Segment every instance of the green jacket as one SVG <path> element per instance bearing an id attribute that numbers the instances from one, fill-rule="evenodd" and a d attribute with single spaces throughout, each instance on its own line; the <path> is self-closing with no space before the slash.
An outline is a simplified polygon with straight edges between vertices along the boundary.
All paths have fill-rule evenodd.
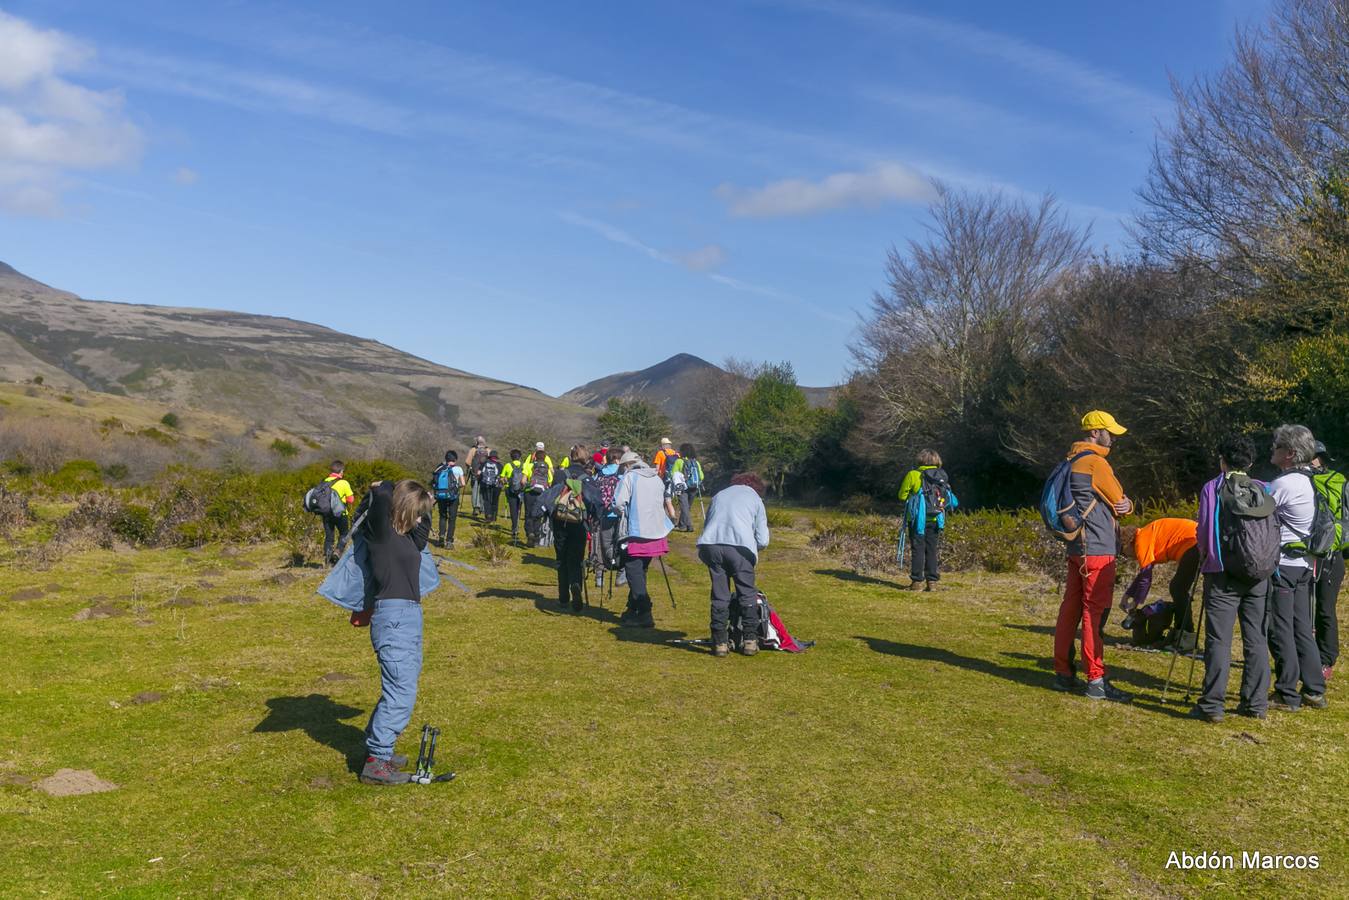
<path id="1" fill-rule="evenodd" d="M 912 496 L 920 492 L 922 484 L 921 472 L 936 469 L 936 466 L 927 465 L 917 467 L 906 474 L 898 493 L 898 499 L 905 502 Z"/>

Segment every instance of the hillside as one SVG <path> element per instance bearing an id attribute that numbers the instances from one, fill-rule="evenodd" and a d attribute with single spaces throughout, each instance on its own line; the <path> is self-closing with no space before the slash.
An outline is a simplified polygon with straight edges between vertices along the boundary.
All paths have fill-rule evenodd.
<path id="1" fill-rule="evenodd" d="M 382 431 L 418 425 L 444 427 L 453 439 L 546 423 L 552 435 L 584 437 L 593 430 L 594 413 L 520 385 L 494 380 L 430 362 L 371 340 L 346 335 L 325 327 L 284 318 L 210 310 L 92 301 L 52 288 L 0 263 L 0 381 L 26 381 L 40 375 L 46 384 L 61 389 L 81 388 L 153 401 L 173 408 L 206 410 L 255 425 L 284 428 L 322 442 L 333 438 L 362 441 Z"/>

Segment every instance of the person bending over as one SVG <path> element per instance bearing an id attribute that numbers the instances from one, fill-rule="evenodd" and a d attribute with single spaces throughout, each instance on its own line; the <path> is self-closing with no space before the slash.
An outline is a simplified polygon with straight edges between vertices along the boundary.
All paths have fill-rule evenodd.
<path id="1" fill-rule="evenodd" d="M 740 474 L 733 477 L 731 485 L 713 496 L 702 532 L 697 542 L 699 558 L 708 567 L 711 580 L 710 609 L 710 628 L 714 657 L 726 657 L 729 652 L 729 612 L 733 584 L 740 601 L 743 641 L 741 652 L 748 657 L 758 652 L 758 611 L 755 569 L 759 553 L 768 546 L 770 537 L 763 497 L 765 487 L 761 479 L 752 474 Z"/>

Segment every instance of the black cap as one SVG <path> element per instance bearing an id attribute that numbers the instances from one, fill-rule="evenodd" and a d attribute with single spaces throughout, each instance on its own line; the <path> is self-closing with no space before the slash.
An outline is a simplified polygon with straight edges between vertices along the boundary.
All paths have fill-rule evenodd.
<path id="1" fill-rule="evenodd" d="M 1314 450 L 1315 456 L 1328 463 L 1335 461 L 1329 452 L 1326 446 L 1323 442 L 1318 440 L 1314 444 Z"/>

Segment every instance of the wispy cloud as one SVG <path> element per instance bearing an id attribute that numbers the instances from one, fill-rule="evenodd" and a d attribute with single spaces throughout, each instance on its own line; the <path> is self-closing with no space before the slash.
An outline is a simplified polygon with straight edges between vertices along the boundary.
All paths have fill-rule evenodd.
<path id="1" fill-rule="evenodd" d="M 199 173 L 195 170 L 185 166 L 181 166 L 172 173 L 172 180 L 177 184 L 183 186 L 190 186 L 196 184 L 200 177 Z"/>
<path id="2" fill-rule="evenodd" d="M 733 215 L 744 217 L 773 217 L 810 215 L 850 207 L 874 207 L 891 202 L 922 202 L 935 198 L 935 191 L 929 180 L 919 172 L 903 164 L 889 162 L 879 163 L 864 171 L 833 173 L 819 181 L 792 179 L 777 181 L 757 189 L 746 189 L 727 184 L 718 187 L 715 192 L 728 206 Z"/>
<path id="3" fill-rule="evenodd" d="M 114 91 L 95 91 L 70 81 L 67 74 L 84 66 L 93 56 L 92 48 L 60 32 L 40 29 L 24 20 L 0 11 L 0 211 L 27 216 L 52 216 L 61 214 L 61 196 L 70 171 L 100 169 L 126 164 L 138 157 L 144 143 L 139 129 L 124 116 L 122 95 Z"/>
<path id="4" fill-rule="evenodd" d="M 711 272 L 721 267 L 725 263 L 727 256 L 725 249 L 719 245 L 711 244 L 679 255 L 679 260 L 686 268 L 696 272 Z"/>

